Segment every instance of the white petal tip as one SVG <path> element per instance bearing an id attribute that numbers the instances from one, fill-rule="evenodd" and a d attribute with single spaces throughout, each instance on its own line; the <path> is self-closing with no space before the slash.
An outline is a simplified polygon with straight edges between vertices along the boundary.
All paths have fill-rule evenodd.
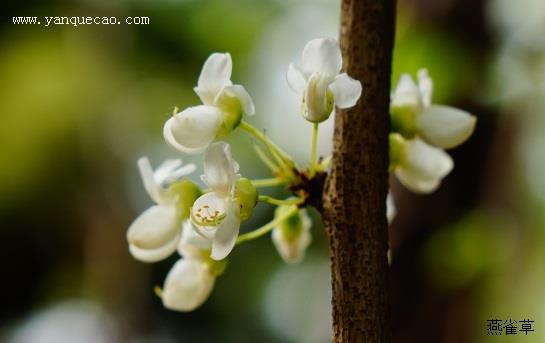
<path id="1" fill-rule="evenodd" d="M 190 107 L 168 119 L 163 128 L 163 134 L 166 142 L 175 149 L 181 152 L 189 154 L 198 154 L 203 152 L 214 139 L 221 124 L 222 112 L 217 108 L 212 106 L 200 105 L 201 106 Z"/>
<path id="2" fill-rule="evenodd" d="M 212 291 L 215 279 L 209 272 L 208 266 L 202 261 L 193 259 L 183 258 L 176 263 L 166 277 L 161 297 L 165 307 L 172 310 L 183 312 L 193 311 L 204 303 Z"/>
<path id="3" fill-rule="evenodd" d="M 146 263 L 153 263 L 158 262 L 167 258 L 175 252 L 178 244 L 178 240 L 177 239 L 170 242 L 164 246 L 156 249 L 143 249 L 139 248 L 132 244 L 129 244 L 129 251 L 132 256 L 137 260 Z"/>
<path id="4" fill-rule="evenodd" d="M 465 142 L 473 133 L 476 126 L 477 118 L 469 113 L 465 111 L 452 107 L 440 105 L 433 105 L 424 109 L 416 118 L 416 124 L 418 131 L 426 141 L 435 146 L 445 149 L 451 149 Z"/>
<path id="5" fill-rule="evenodd" d="M 336 80 L 329 86 L 334 95 L 335 104 L 337 108 L 343 109 L 350 108 L 356 105 L 362 93 L 362 86 L 360 81 L 352 78 L 345 73 L 344 73 L 337 76 Z"/>

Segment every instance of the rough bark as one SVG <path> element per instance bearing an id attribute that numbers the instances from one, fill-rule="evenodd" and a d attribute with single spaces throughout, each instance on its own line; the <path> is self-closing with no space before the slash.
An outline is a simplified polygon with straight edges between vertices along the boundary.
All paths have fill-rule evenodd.
<path id="1" fill-rule="evenodd" d="M 331 172 L 326 182 L 323 195 L 323 212 L 330 249 L 331 265 L 333 328 L 333 342 L 389 342 L 390 336 L 388 287 L 387 276 L 388 269 L 387 258 L 388 240 L 386 212 L 386 199 L 388 187 L 388 162 L 389 104 L 390 82 L 395 16 L 395 0 L 343 0 L 341 11 L 341 43 L 345 71 L 363 84 L 363 93 L 357 105 L 349 110 L 337 111 L 335 122 L 333 159 Z"/>

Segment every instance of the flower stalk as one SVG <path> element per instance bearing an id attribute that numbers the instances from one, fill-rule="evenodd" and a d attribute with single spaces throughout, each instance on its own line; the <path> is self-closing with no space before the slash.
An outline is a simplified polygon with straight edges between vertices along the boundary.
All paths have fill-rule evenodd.
<path id="1" fill-rule="evenodd" d="M 244 243 L 244 242 L 258 238 L 270 232 L 276 226 L 280 223 L 285 220 L 298 211 L 297 206 L 293 206 L 290 210 L 286 212 L 282 215 L 276 218 L 268 223 L 257 229 L 239 236 L 236 242 L 237 245 Z"/>
<path id="2" fill-rule="evenodd" d="M 284 164 L 293 164 L 292 158 L 277 145 L 271 140 L 261 131 L 246 121 L 242 120 L 240 123 L 239 127 L 243 130 L 247 132 L 267 146 L 273 156 L 277 159 L 279 163 Z"/>
<path id="3" fill-rule="evenodd" d="M 319 124 L 314 122 L 313 126 L 312 137 L 311 150 L 310 165 L 310 169 L 309 173 L 311 178 L 315 175 L 316 172 L 318 167 L 317 160 L 317 142 L 318 138 Z"/>
<path id="4" fill-rule="evenodd" d="M 266 202 L 270 204 L 277 205 L 298 205 L 303 203 L 304 199 L 300 198 L 286 199 L 278 199 L 265 195 L 259 195 L 259 201 Z"/>
<path id="5" fill-rule="evenodd" d="M 280 178 L 269 178 L 267 179 L 263 179 L 253 180 L 251 181 L 254 186 L 254 187 L 259 188 L 268 187 L 279 186 L 287 184 L 288 182 L 287 180 Z"/>

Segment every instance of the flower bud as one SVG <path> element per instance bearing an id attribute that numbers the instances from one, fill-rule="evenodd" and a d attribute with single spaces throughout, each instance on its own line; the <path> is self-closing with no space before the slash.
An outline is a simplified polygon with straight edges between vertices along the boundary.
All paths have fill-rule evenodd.
<path id="1" fill-rule="evenodd" d="M 245 178 L 240 178 L 236 184 L 235 193 L 235 197 L 237 198 L 240 208 L 240 217 L 241 221 L 245 221 L 251 216 L 253 209 L 256 205 L 258 201 L 258 192 L 249 179 Z"/>
<path id="2" fill-rule="evenodd" d="M 416 127 L 415 110 L 414 106 L 396 106 L 394 105 L 390 107 L 391 125 L 391 131 L 394 132 L 399 133 L 406 138 L 409 139 L 413 138 L 416 133 Z"/>
<path id="3" fill-rule="evenodd" d="M 397 133 L 390 133 L 389 138 L 389 152 L 390 166 L 390 170 L 392 170 L 402 161 L 405 147 L 405 141 L 401 135 Z"/>
<path id="4" fill-rule="evenodd" d="M 132 255 L 137 259 L 144 262 L 155 262 L 164 259 L 174 252 L 179 238 L 180 228 L 179 214 L 175 206 L 169 205 L 156 205 L 151 207 L 134 220 L 127 232 L 127 239 L 129 243 L 129 249 Z"/>
<path id="5" fill-rule="evenodd" d="M 281 257 L 288 263 L 298 263 L 303 259 L 306 249 L 311 241 L 310 229 L 311 225 L 311 221 L 305 210 L 301 209 L 291 215 L 275 227 L 272 233 L 272 239 L 275 246 Z M 275 212 L 275 217 L 281 216 L 292 209 L 294 205 L 282 205 L 277 208 Z"/>
<path id="6" fill-rule="evenodd" d="M 183 312 L 192 311 L 204 303 L 209 296 L 213 288 L 215 281 L 215 276 L 211 274 L 207 263 L 198 259 L 188 258 L 182 258 L 175 264 L 169 272 L 165 280 L 161 296 L 164 306 L 169 309 Z"/>
<path id="7" fill-rule="evenodd" d="M 189 218 L 190 214 L 190 210 L 196 199 L 202 195 L 201 189 L 194 183 L 190 179 L 185 178 L 174 183 L 170 187 L 170 191 L 177 195 L 178 195 L 176 205 L 178 209 L 181 220 Z"/>
<path id="8" fill-rule="evenodd" d="M 222 111 L 224 115 L 223 120 L 219 129 L 217 133 L 216 138 L 223 138 L 225 137 L 240 124 L 243 114 L 243 107 L 240 100 L 237 95 L 228 91 L 224 91 L 220 96 L 217 102 L 219 107 Z"/>
<path id="9" fill-rule="evenodd" d="M 319 123 L 328 119 L 334 108 L 334 95 L 328 88 L 328 84 L 329 80 L 322 77 L 317 73 L 310 78 L 305 94 L 304 95 L 302 105 L 302 110 L 304 118 L 309 121 L 315 123 Z"/>

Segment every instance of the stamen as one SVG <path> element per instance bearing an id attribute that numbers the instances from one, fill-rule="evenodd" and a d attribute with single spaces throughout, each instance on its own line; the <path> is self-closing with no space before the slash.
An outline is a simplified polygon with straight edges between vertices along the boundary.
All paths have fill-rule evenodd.
<path id="1" fill-rule="evenodd" d="M 193 211 L 192 217 L 193 221 L 198 225 L 205 226 L 218 226 L 221 222 L 226 216 L 226 214 L 214 209 L 213 212 L 209 204 L 204 204 L 194 212 Z"/>

